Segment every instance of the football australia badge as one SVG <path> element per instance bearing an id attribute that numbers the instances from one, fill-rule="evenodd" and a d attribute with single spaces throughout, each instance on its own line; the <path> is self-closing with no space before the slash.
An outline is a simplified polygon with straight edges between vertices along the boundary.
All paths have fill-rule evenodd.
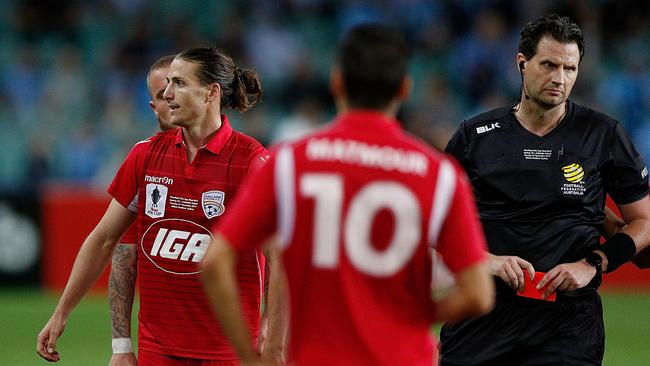
<path id="1" fill-rule="evenodd" d="M 586 190 L 583 180 L 585 176 L 585 172 L 583 168 L 580 164 L 576 163 L 571 164 L 562 167 L 562 172 L 565 179 L 568 183 L 564 183 L 562 187 L 562 192 L 564 195 L 583 196 Z"/>
<path id="2" fill-rule="evenodd" d="M 210 191 L 202 193 L 202 205 L 203 211 L 207 218 L 210 219 L 219 216 L 223 214 L 225 210 L 224 201 L 225 197 L 225 193 L 221 191 L 215 190 Z"/>
<path id="3" fill-rule="evenodd" d="M 150 183 L 146 185 L 146 191 L 145 214 L 152 218 L 159 218 L 164 216 L 167 197 L 168 188 L 166 186 L 159 184 L 154 184 Z"/>

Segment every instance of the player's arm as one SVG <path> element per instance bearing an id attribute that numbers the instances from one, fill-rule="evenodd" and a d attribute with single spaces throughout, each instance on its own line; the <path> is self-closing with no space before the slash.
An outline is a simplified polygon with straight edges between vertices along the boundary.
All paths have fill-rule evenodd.
<path id="1" fill-rule="evenodd" d="M 482 315 L 491 310 L 494 300 L 494 285 L 485 262 L 480 262 L 469 267 L 456 274 L 456 284 L 448 294 L 441 300 L 436 303 L 436 320 L 441 321 L 458 321 L 469 317 Z"/>
<path id="2" fill-rule="evenodd" d="M 250 333 L 245 323 L 241 309 L 236 280 L 235 269 L 237 254 L 224 237 L 217 233 L 209 246 L 201 265 L 201 279 L 206 293 L 212 304 L 223 331 L 230 341 L 238 355 L 242 364 L 254 364 L 260 362 L 260 357 L 254 349 Z"/>
<path id="3" fill-rule="evenodd" d="M 439 237 L 429 237 L 435 245 L 437 251 L 448 267 L 455 275 L 456 284 L 444 298 L 437 301 L 437 311 L 436 318 L 440 321 L 457 321 L 469 317 L 482 315 L 490 311 L 494 303 L 494 284 L 487 267 L 485 239 L 470 186 L 468 181 L 463 172 L 458 168 L 454 168 L 451 163 L 445 162 L 440 166 L 436 185 L 435 206 L 433 212 L 437 212 L 431 221 L 429 235 L 435 235 L 435 220 L 441 220 Z M 448 207 L 446 213 L 439 207 Z M 454 189 L 441 189 L 454 186 Z"/>
<path id="4" fill-rule="evenodd" d="M 70 313 L 88 291 L 100 275 L 110 259 L 114 247 L 124 232 L 135 218 L 135 214 L 113 199 L 101 220 L 85 240 L 78 253 L 69 278 L 63 293 L 49 321 L 38 335 L 36 349 L 40 356 L 49 361 L 57 361 L 61 358 L 56 350 L 56 339 L 61 335 L 65 327 L 66 321 Z"/>
<path id="5" fill-rule="evenodd" d="M 112 342 L 113 354 L 108 366 L 137 366 L 137 360 L 132 348 L 131 333 L 131 317 L 133 306 L 137 268 L 136 264 L 137 260 L 137 249 L 135 243 L 119 243 L 113 252 L 111 271 L 109 279 L 109 299 L 112 327 Z"/>
<path id="6" fill-rule="evenodd" d="M 267 300 L 267 305 L 265 309 L 265 315 L 267 319 L 267 332 L 262 349 L 262 359 L 265 360 L 283 364 L 284 362 L 284 348 L 285 340 L 288 324 L 288 312 L 286 280 L 281 259 L 281 251 L 277 244 L 277 237 L 274 236 L 265 246 L 265 255 L 270 268 L 269 275 L 269 283 Z"/>

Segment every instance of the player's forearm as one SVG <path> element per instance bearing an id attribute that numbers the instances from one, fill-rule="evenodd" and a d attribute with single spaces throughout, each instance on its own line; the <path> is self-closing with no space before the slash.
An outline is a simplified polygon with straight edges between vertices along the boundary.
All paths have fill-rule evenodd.
<path id="1" fill-rule="evenodd" d="M 256 359 L 257 355 L 252 346 L 250 333 L 246 327 L 241 310 L 235 273 L 236 256 L 233 250 L 225 244 L 221 237 L 217 236 L 212 242 L 201 265 L 202 270 L 201 278 L 205 292 L 210 300 L 223 332 L 231 342 L 241 361 L 245 363 Z"/>
<path id="2" fill-rule="evenodd" d="M 436 315 L 437 321 L 458 321 L 469 317 L 482 315 L 490 311 L 494 303 L 494 286 L 492 278 L 489 274 L 485 263 L 481 263 L 470 267 L 459 274 L 455 290 L 451 291 L 449 295 L 437 303 L 437 311 Z"/>
<path id="3" fill-rule="evenodd" d="M 267 258 L 270 262 L 270 269 L 267 312 L 268 320 L 268 329 L 265 348 L 267 347 L 277 350 L 283 350 L 286 333 L 288 325 L 288 309 L 286 287 L 286 280 L 280 258 L 280 253 L 275 247 L 269 251 L 269 255 Z"/>
<path id="4" fill-rule="evenodd" d="M 101 235 L 96 228 L 88 237 L 83 244 L 80 249 L 75 260 L 71 273 L 61 298 L 55 311 L 57 315 L 67 318 L 69 314 L 89 290 L 99 277 L 110 259 L 115 241 Z"/>
<path id="5" fill-rule="evenodd" d="M 109 279 L 109 298 L 112 327 L 112 338 L 131 338 L 131 317 L 135 290 L 136 274 L 136 248 L 134 244 L 120 244 L 116 248 L 113 254 L 111 271 Z"/>

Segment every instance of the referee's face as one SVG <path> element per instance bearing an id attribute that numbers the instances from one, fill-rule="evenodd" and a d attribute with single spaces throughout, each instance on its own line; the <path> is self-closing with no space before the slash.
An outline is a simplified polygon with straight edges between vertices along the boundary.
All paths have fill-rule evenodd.
<path id="1" fill-rule="evenodd" d="M 209 87 L 202 85 L 197 75 L 198 67 L 196 63 L 176 58 L 172 63 L 167 74 L 167 85 L 164 91 L 163 96 L 169 106 L 170 112 L 169 123 L 174 126 L 190 127 L 202 122 L 206 115 L 209 105 L 208 101 Z"/>
<path id="2" fill-rule="evenodd" d="M 577 78 L 580 56 L 578 47 L 576 43 L 563 43 L 547 36 L 541 38 L 538 44 L 536 54 L 530 59 L 525 62 L 525 67 L 521 70 L 524 74 L 524 81 L 528 95 L 535 103 L 547 109 L 553 108 L 561 104 L 568 98 Z"/>

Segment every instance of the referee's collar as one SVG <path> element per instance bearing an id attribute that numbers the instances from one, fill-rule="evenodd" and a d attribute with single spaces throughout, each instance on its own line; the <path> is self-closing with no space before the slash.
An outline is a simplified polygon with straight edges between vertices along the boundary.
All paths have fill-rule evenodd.
<path id="1" fill-rule="evenodd" d="M 213 137 L 209 140 L 207 144 L 201 147 L 206 149 L 216 155 L 219 154 L 227 143 L 233 132 L 233 130 L 230 124 L 226 115 L 222 113 L 221 118 L 221 126 L 216 132 Z M 178 128 L 176 134 L 175 143 L 178 146 L 184 145 L 182 128 Z"/>
<path id="2" fill-rule="evenodd" d="M 377 129 L 401 130 L 401 127 L 399 123 L 396 119 L 389 117 L 385 114 L 376 110 L 362 109 L 355 109 L 339 116 L 335 120 L 335 125 L 344 125 L 347 127 L 354 127 L 372 130 Z"/>

